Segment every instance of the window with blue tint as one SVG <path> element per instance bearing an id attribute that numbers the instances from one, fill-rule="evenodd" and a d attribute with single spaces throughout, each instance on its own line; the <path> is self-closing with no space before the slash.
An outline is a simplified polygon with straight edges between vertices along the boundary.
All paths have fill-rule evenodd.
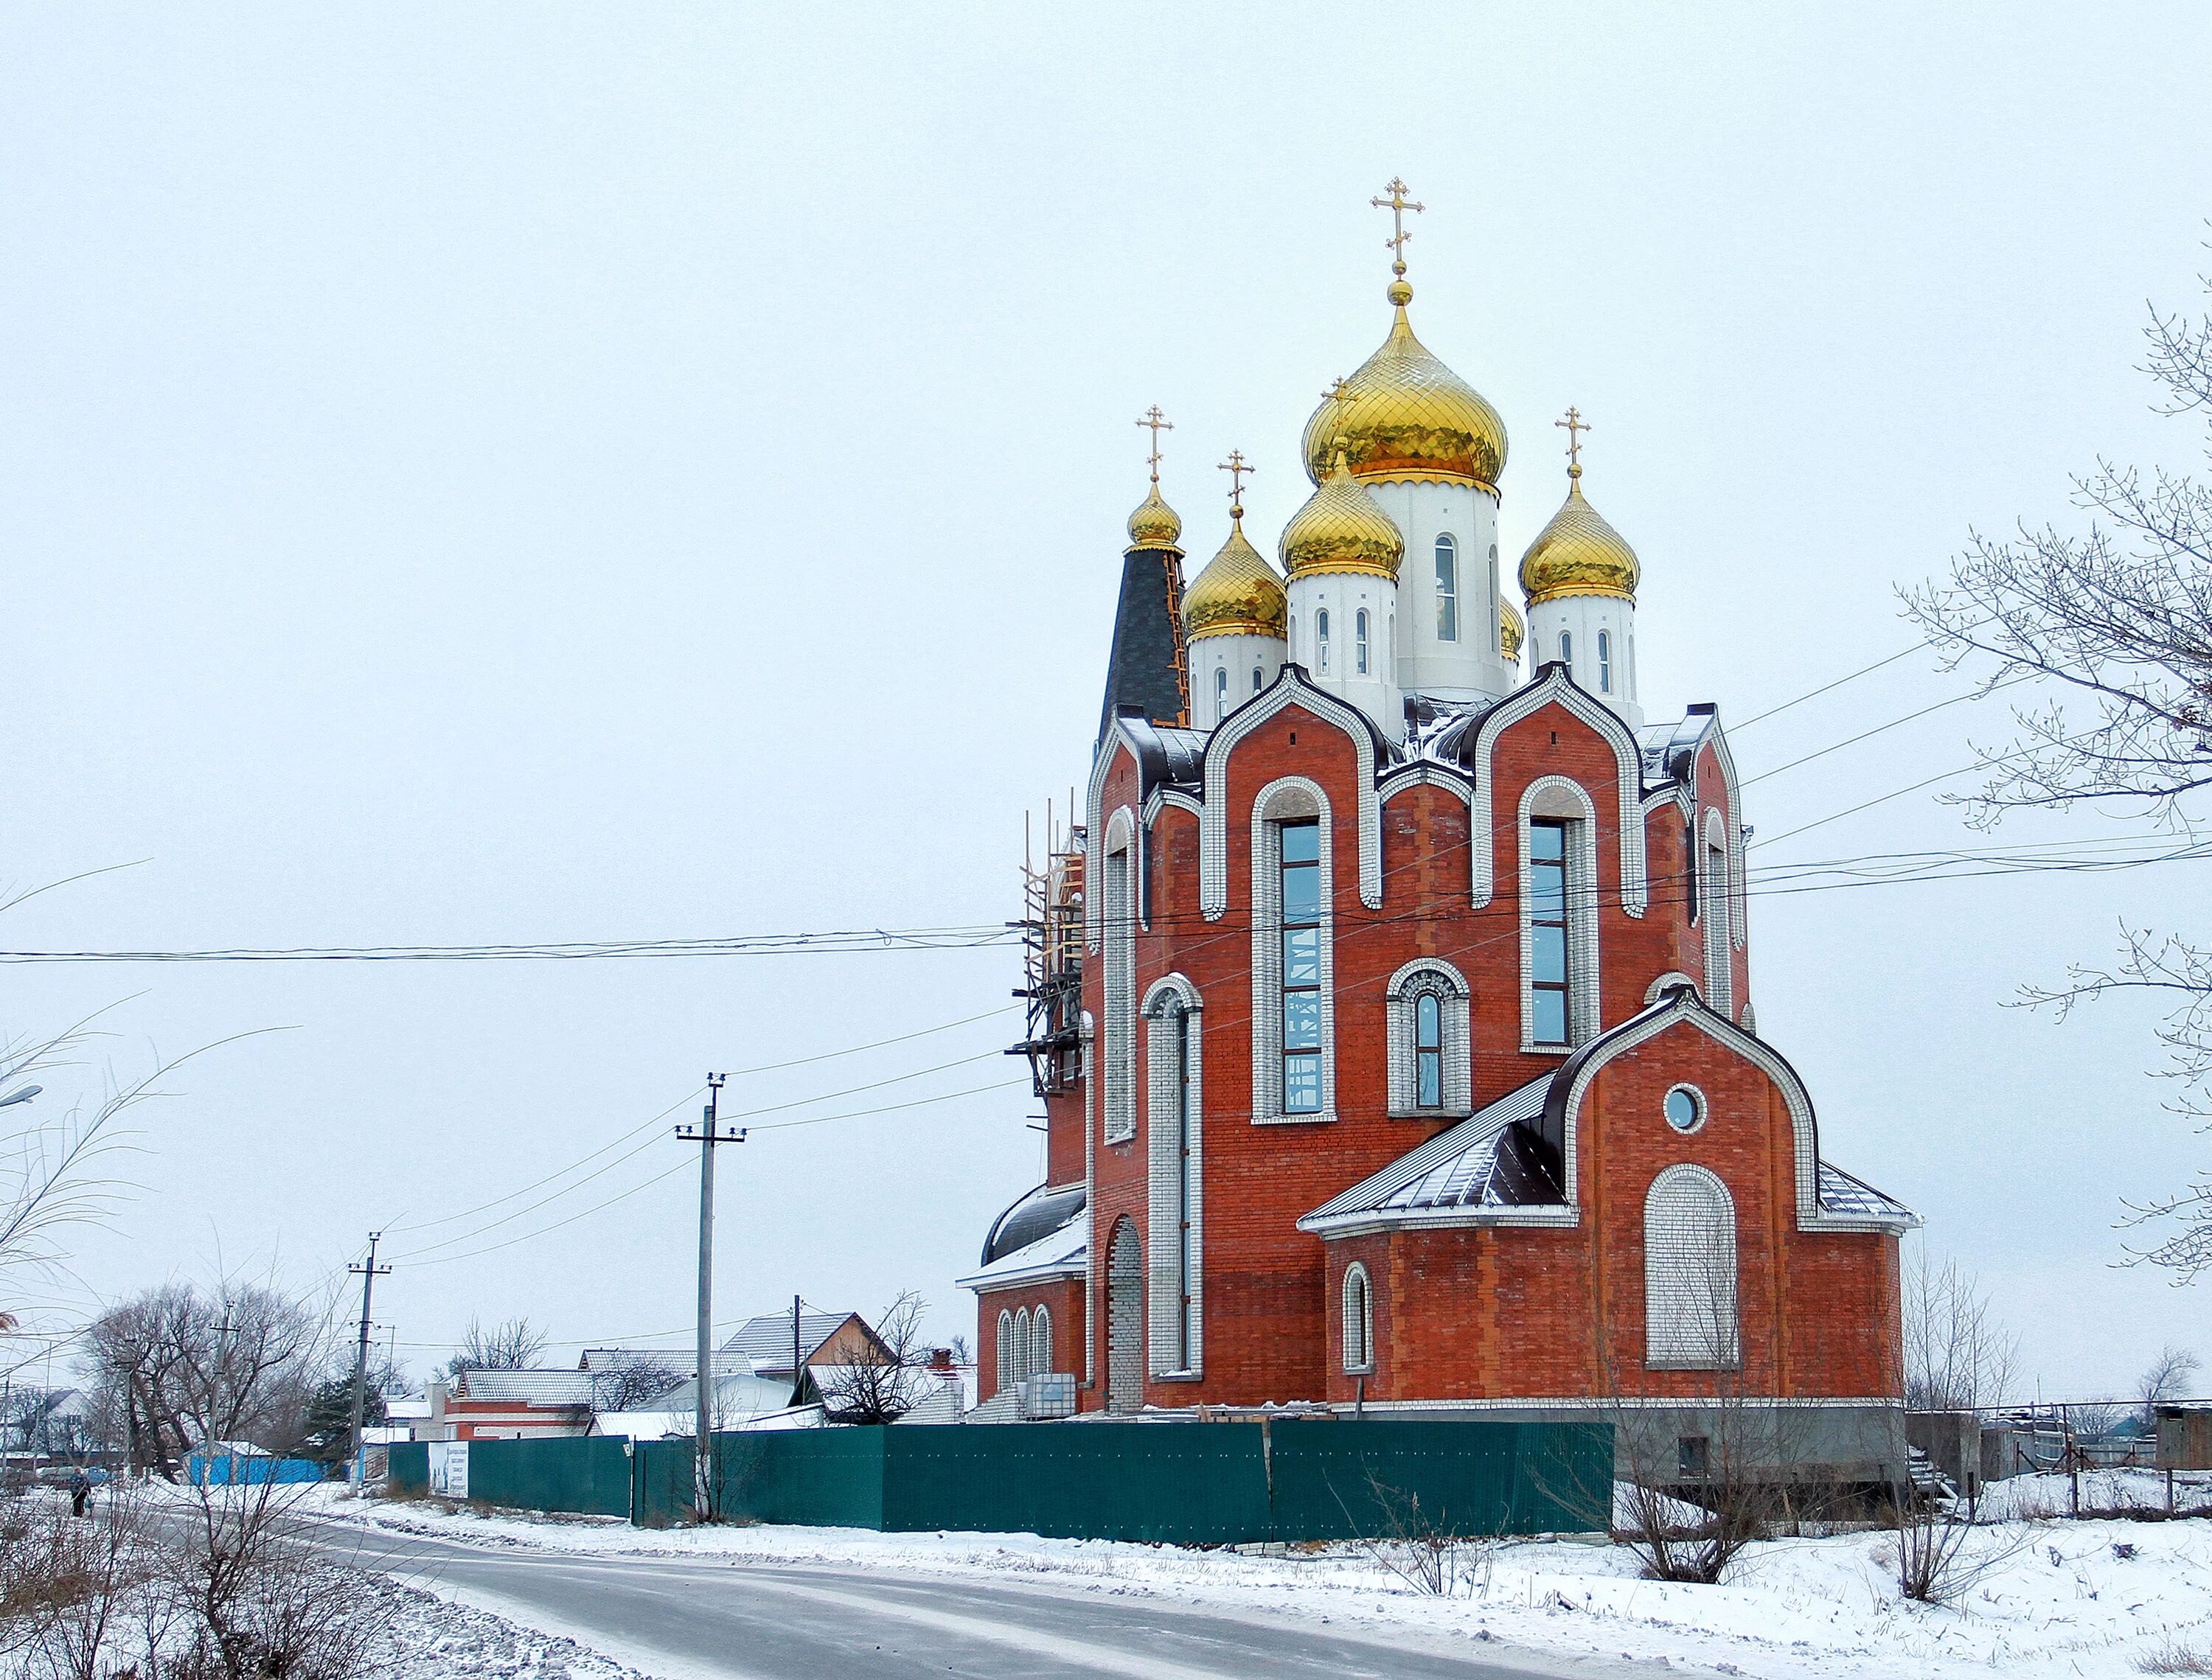
<path id="1" fill-rule="evenodd" d="M 1355 642 L 1356 673 L 1363 676 L 1368 674 L 1370 667 L 1369 641 L 1370 638 L 1370 615 L 1364 609 L 1358 610 L 1355 616 Z"/>
<path id="2" fill-rule="evenodd" d="M 1279 828 L 1283 920 L 1282 1046 L 1284 1059 L 1284 1111 L 1290 1113 L 1318 1113 L 1322 1108 L 1322 1046 L 1320 834 L 1318 822 L 1283 823 Z"/>
<path id="3" fill-rule="evenodd" d="M 1569 967 L 1566 841 L 1566 825 L 1561 822 L 1535 821 L 1529 825 L 1530 863 L 1528 913 L 1530 940 L 1530 975 L 1534 1043 L 1562 1046 L 1569 1042 Z"/>
<path id="4" fill-rule="evenodd" d="M 1597 634 L 1596 644 L 1600 692 L 1608 694 L 1613 692 L 1612 669 L 1612 652 L 1609 632 L 1601 628 Z"/>
<path id="5" fill-rule="evenodd" d="M 1330 615 L 1326 609 L 1316 610 L 1315 616 L 1317 671 L 1327 673 L 1329 667 L 1330 641 Z"/>
<path id="6" fill-rule="evenodd" d="M 1417 1103 L 1422 1107 L 1437 1107 L 1442 1105 L 1441 1082 L 1441 1016 L 1439 998 L 1433 991 L 1420 993 L 1416 1004 L 1416 1036 Z"/>
<path id="7" fill-rule="evenodd" d="M 1449 534 L 1438 536 L 1434 547 L 1438 640 L 1455 641 L 1458 639 L 1458 579 L 1455 541 Z"/>
<path id="8" fill-rule="evenodd" d="M 1571 633 L 1562 631 L 1559 639 L 1559 662 L 1565 667 L 1567 675 L 1571 680 L 1573 676 L 1573 643 Z"/>

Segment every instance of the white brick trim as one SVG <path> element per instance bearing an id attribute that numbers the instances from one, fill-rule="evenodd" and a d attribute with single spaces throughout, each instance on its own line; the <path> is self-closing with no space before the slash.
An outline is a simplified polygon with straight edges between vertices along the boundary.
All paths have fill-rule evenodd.
<path id="1" fill-rule="evenodd" d="M 1232 714 L 1212 731 L 1206 748 L 1200 836 L 1200 897 L 1206 919 L 1217 920 L 1227 913 L 1230 895 L 1227 862 L 1229 761 L 1235 747 L 1261 725 L 1292 706 L 1305 710 L 1319 722 L 1339 728 L 1352 740 L 1355 749 L 1360 896 L 1367 908 L 1379 908 L 1382 899 L 1376 743 L 1373 730 L 1361 712 L 1304 682 L 1296 666 L 1286 664 L 1273 687 Z"/>
<path id="2" fill-rule="evenodd" d="M 1723 1179 L 1703 1166 L 1678 1161 L 1656 1174 L 1644 1198 L 1645 1367 L 1652 1370 L 1734 1370 L 1741 1365 L 1737 1216 L 1733 1197 Z"/>
<path id="3" fill-rule="evenodd" d="M 1128 1141 L 1135 1137 L 1137 1064 L 1135 977 L 1136 908 L 1139 887 L 1138 858 L 1142 850 L 1130 809 L 1122 805 L 1112 814 L 1102 848 L 1103 870 L 1097 896 L 1107 901 L 1103 907 L 1103 1054 L 1099 1058 L 1103 1077 L 1103 1142 L 1112 1144 Z"/>
<path id="4" fill-rule="evenodd" d="M 1303 776 L 1280 777 L 1261 790 L 1251 808 L 1252 998 L 1253 1125 L 1327 1123 L 1336 1119 L 1334 1042 L 1335 999 L 1333 954 L 1334 888 L 1333 812 L 1327 795 L 1318 784 Z M 1316 816 L 1319 822 L 1321 1067 L 1322 1108 L 1314 1113 L 1286 1113 L 1283 1077 L 1282 950 L 1283 914 L 1279 822 Z"/>
<path id="5" fill-rule="evenodd" d="M 1471 1033 L 1470 991 L 1456 967 L 1437 957 L 1420 957 L 1404 964 L 1391 978 L 1386 989 L 1386 1046 L 1388 1111 L 1394 1117 L 1439 1119 L 1462 1116 L 1472 1111 Z M 1438 997 L 1442 1074 L 1439 1107 L 1424 1109 L 1418 1105 L 1416 1011 L 1419 995 L 1432 990 Z"/>
<path id="6" fill-rule="evenodd" d="M 1147 991 L 1141 1012 L 1146 1023 L 1146 1053 L 1148 1070 L 1147 1174 L 1149 1296 L 1148 1333 L 1150 1369 L 1154 1377 L 1201 1374 L 1203 1368 L 1203 1222 L 1204 1204 L 1202 1002 L 1195 986 L 1180 973 L 1160 979 Z M 1190 1166 L 1188 1269 L 1190 1281 L 1190 1360 L 1183 1364 L 1176 1335 L 1179 1301 L 1176 1178 L 1173 1116 L 1175 1100 L 1172 1057 L 1156 1052 L 1153 1023 L 1165 1020 L 1172 1007 L 1180 1007 L 1186 1038 Z"/>
<path id="7" fill-rule="evenodd" d="M 1472 770 L 1475 791 L 1472 820 L 1473 902 L 1476 908 L 1486 907 L 1495 895 L 1492 791 L 1496 779 L 1492 759 L 1496 743 L 1506 728 L 1529 717 L 1548 704 L 1558 704 L 1599 733 L 1613 748 L 1618 780 L 1621 903 L 1626 914 L 1642 916 L 1648 895 L 1644 826 L 1642 820 L 1640 756 L 1636 741 L 1623 721 L 1553 666 L 1539 680 L 1495 706 L 1484 718 L 1477 732 Z"/>
<path id="8" fill-rule="evenodd" d="M 1340 1283 L 1340 1367 L 1346 1374 L 1372 1374 L 1376 1366 L 1374 1337 L 1373 1281 L 1364 1262 L 1354 1260 L 1346 1266 Z M 1358 1349 L 1363 1357 L 1354 1359 L 1353 1331 L 1357 1321 Z M 1356 1316 L 1353 1295 L 1355 1282 L 1360 1286 Z"/>

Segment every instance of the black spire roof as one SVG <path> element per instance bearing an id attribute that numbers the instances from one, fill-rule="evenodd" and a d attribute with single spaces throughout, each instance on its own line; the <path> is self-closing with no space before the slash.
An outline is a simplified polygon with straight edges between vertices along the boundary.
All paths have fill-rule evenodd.
<path id="1" fill-rule="evenodd" d="M 1099 729 L 1102 741 L 1117 715 L 1127 709 L 1158 725 L 1181 725 L 1188 723 L 1188 709 L 1180 613 L 1182 586 L 1179 551 L 1167 547 L 1132 547 L 1126 555 Z"/>

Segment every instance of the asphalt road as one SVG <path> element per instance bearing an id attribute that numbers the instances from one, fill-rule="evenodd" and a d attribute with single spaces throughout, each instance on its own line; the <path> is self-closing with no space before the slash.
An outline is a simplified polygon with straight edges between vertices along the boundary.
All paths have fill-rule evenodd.
<path id="1" fill-rule="evenodd" d="M 908 1680 L 951 1676 L 969 1680 L 1531 1680 L 1531 1677 L 1624 1677 L 1661 1671 L 1656 1665 L 1566 1661 L 1503 1653 L 1469 1656 L 1437 1643 L 1383 1643 L 1288 1618 L 1235 1616 L 1147 1598 L 1109 1598 L 1020 1583 L 980 1582 L 918 1574 L 648 1556 L 599 1556 L 485 1548 L 350 1528 L 325 1530 L 330 1545 L 356 1566 L 453 1588 L 513 1619 L 569 1635 L 620 1660 L 715 1680 Z"/>

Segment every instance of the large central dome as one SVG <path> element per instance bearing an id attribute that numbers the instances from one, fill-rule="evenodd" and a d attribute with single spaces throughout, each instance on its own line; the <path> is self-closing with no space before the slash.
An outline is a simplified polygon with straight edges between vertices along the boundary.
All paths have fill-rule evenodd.
<path id="1" fill-rule="evenodd" d="M 1491 403 L 1428 351 L 1414 336 L 1405 309 L 1413 289 L 1401 279 L 1387 293 L 1395 309 L 1395 323 L 1384 344 L 1314 413 L 1304 434 L 1303 451 L 1310 478 L 1322 482 L 1340 450 L 1358 479 L 1397 478 L 1471 483 L 1494 494 L 1506 460 L 1507 440 L 1504 421 Z"/>

